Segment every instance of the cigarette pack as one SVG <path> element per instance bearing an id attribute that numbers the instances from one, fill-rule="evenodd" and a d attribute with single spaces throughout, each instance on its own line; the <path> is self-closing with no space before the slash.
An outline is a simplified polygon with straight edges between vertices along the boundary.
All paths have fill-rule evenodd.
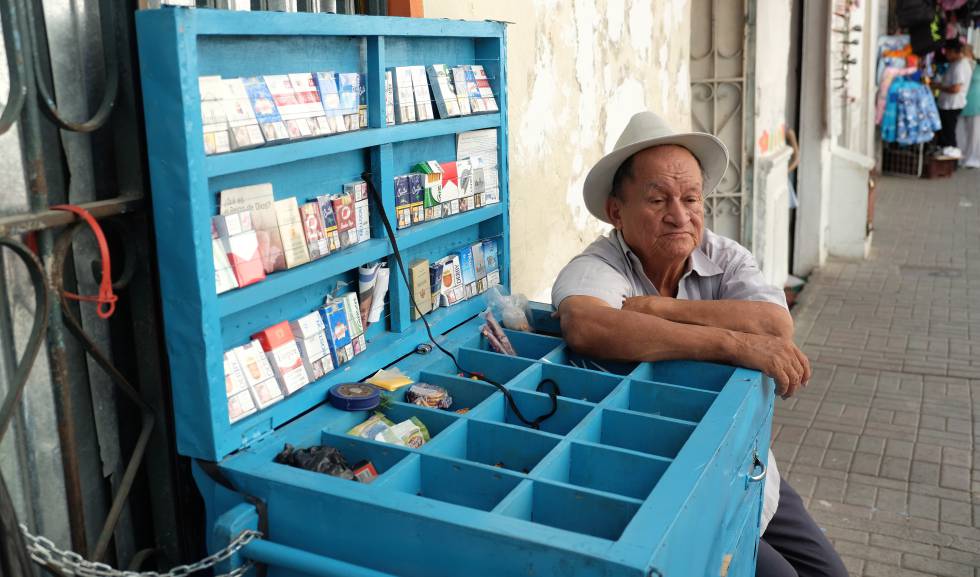
<path id="1" fill-rule="evenodd" d="M 410 227 L 412 223 L 411 212 L 411 198 L 410 179 L 409 175 L 395 176 L 395 206 L 398 229 Z"/>
<path id="2" fill-rule="evenodd" d="M 458 171 L 458 162 L 446 162 L 440 164 L 440 170 L 442 177 L 442 193 L 441 197 L 443 203 L 461 198 L 457 169 Z"/>
<path id="3" fill-rule="evenodd" d="M 395 115 L 397 123 L 400 124 L 416 121 L 416 109 L 414 97 L 414 88 L 412 78 L 412 73 L 410 67 L 395 67 L 393 71 L 395 106 Z"/>
<path id="4" fill-rule="evenodd" d="M 215 275 L 216 293 L 220 294 L 239 287 L 234 271 L 224 247 L 220 239 L 214 238 L 212 240 L 213 262 L 215 270 Z M 259 262 L 259 267 L 261 270 L 261 262 Z"/>
<path id="5" fill-rule="evenodd" d="M 333 301 L 319 309 L 326 329 L 326 334 L 334 367 L 338 367 L 348 361 L 353 355 L 353 348 L 351 344 L 351 336 L 346 313 L 343 301 Z"/>
<path id="6" fill-rule="evenodd" d="M 332 198 L 326 195 L 317 196 L 317 203 L 319 206 L 324 227 L 324 237 L 327 242 L 327 247 L 329 252 L 335 252 L 341 248 L 340 239 L 337 228 L 336 218 L 333 207 L 333 202 Z"/>
<path id="7" fill-rule="evenodd" d="M 473 67 L 468 65 L 464 67 L 465 80 L 471 109 L 475 113 L 482 112 L 486 112 L 486 105 L 477 83 Z"/>
<path id="8" fill-rule="evenodd" d="M 438 113 L 440 118 L 446 118 L 460 116 L 460 111 L 457 96 L 453 88 L 449 70 L 447 66 L 443 64 L 436 64 L 426 67 L 426 70 Z"/>
<path id="9" fill-rule="evenodd" d="M 415 305 L 410 308 L 412 320 L 417 320 L 422 315 L 429 313 L 432 309 L 431 304 L 432 299 L 431 294 L 431 288 L 429 272 L 430 265 L 428 260 L 423 259 L 413 261 L 410 265 L 409 270 L 410 286 L 411 284 Z"/>
<path id="10" fill-rule="evenodd" d="M 465 291 L 466 298 L 472 298 L 476 293 L 476 273 L 472 251 L 472 247 L 468 246 L 458 251 L 462 279 L 462 283 Z"/>
<path id="11" fill-rule="evenodd" d="M 361 91 L 361 74 L 354 72 L 352 73 L 337 73 L 337 79 L 341 105 L 341 112 L 348 131 L 357 130 L 360 128 L 360 112 L 359 107 Z"/>
<path id="12" fill-rule="evenodd" d="M 324 227 L 320 208 L 318 202 L 310 202 L 302 205 L 300 208 L 304 232 L 311 259 L 318 259 L 331 253 L 326 239 L 324 235 Z"/>
<path id="13" fill-rule="evenodd" d="M 359 75 L 360 85 L 358 111 L 359 129 L 367 128 L 368 124 L 368 112 L 366 95 L 365 80 L 366 79 L 365 75 Z"/>
<path id="14" fill-rule="evenodd" d="M 483 195 L 483 205 L 485 206 L 501 202 L 500 201 L 499 190 L 498 188 L 492 188 L 490 189 L 486 189 Z"/>
<path id="15" fill-rule="evenodd" d="M 343 184 L 343 192 L 351 195 L 352 198 L 355 203 L 368 200 L 367 182 L 361 180 L 348 183 Z"/>
<path id="16" fill-rule="evenodd" d="M 451 72 L 454 90 L 457 96 L 457 101 L 461 115 L 469 115 L 473 113 L 470 103 L 469 94 L 466 82 L 466 77 L 465 68 L 461 66 L 451 68 Z"/>
<path id="17" fill-rule="evenodd" d="M 256 231 L 251 230 L 221 239 L 221 243 L 237 282 L 238 287 L 244 287 L 266 279 L 265 268 L 260 248 L 260 242 Z"/>
<path id="18" fill-rule="evenodd" d="M 450 306 L 466 298 L 463 282 L 459 256 L 455 254 L 443 258 L 439 262 L 442 266 L 442 282 L 440 292 L 442 306 Z"/>
<path id="19" fill-rule="evenodd" d="M 251 387 L 266 381 L 274 380 L 275 376 L 272 367 L 269 363 L 261 344 L 257 340 L 253 340 L 247 344 L 236 348 L 232 350 L 241 368 L 247 384 Z"/>
<path id="20" fill-rule="evenodd" d="M 355 216 L 355 226 L 357 234 L 357 243 L 369 241 L 371 237 L 370 212 L 369 202 L 366 200 L 355 202 L 354 208 Z"/>
<path id="21" fill-rule="evenodd" d="M 274 100 L 291 140 L 308 138 L 315 135 L 315 127 L 310 124 L 306 103 L 301 103 L 297 97 L 290 79 L 288 75 L 265 75 L 264 80 Z"/>
<path id="22" fill-rule="evenodd" d="M 284 398 L 281 388 L 276 379 L 273 378 L 250 386 L 253 398 L 260 409 L 264 409 L 280 401 Z"/>
<path id="23" fill-rule="evenodd" d="M 283 321 L 254 334 L 253 338 L 259 341 L 271 364 L 276 378 L 280 385 L 284 394 L 291 394 L 309 383 L 309 377 L 288 322 Z"/>
<path id="24" fill-rule="evenodd" d="M 494 272 L 499 270 L 498 251 L 498 245 L 495 239 L 484 240 L 482 250 L 487 274 Z"/>
<path id="25" fill-rule="evenodd" d="M 321 331 L 309 337 L 296 339 L 296 344 L 304 361 L 309 364 L 310 369 L 312 370 L 315 362 L 330 354 L 326 335 L 324 331 Z M 320 378 L 314 374 L 312 378 Z"/>
<path id="26" fill-rule="evenodd" d="M 314 74 L 314 78 L 319 90 L 321 98 L 321 102 L 327 123 L 331 127 L 334 132 L 347 132 L 346 123 L 343 117 L 340 97 L 337 84 L 336 74 L 332 71 L 325 71 Z"/>
<path id="27" fill-rule="evenodd" d="M 267 85 L 262 77 L 251 77 L 243 79 L 256 119 L 267 143 L 289 141 L 289 134 Z"/>
<path id="28" fill-rule="evenodd" d="M 464 212 L 475 208 L 475 200 L 473 196 L 473 182 L 471 165 L 469 159 L 465 160 L 458 160 L 456 163 L 459 191 L 459 211 Z"/>
<path id="29" fill-rule="evenodd" d="M 233 350 L 225 352 L 223 356 L 224 373 L 226 386 L 226 396 L 229 398 L 243 391 L 247 390 L 248 383 L 245 379 L 244 373 Z"/>
<path id="30" fill-rule="evenodd" d="M 390 126 L 395 124 L 395 109 L 392 72 L 390 69 L 385 72 L 386 86 L 385 84 L 386 92 L 386 125 Z"/>
<path id="31" fill-rule="evenodd" d="M 362 334 L 352 339 L 352 342 L 350 346 L 352 351 L 352 356 L 355 356 L 365 351 L 366 349 L 366 340 L 365 335 Z"/>
<path id="32" fill-rule="evenodd" d="M 429 275 L 431 302 L 431 309 L 434 310 L 440 307 L 440 297 L 442 290 L 442 278 L 444 266 L 441 260 L 430 265 L 429 271 Z"/>
<path id="33" fill-rule="evenodd" d="M 425 220 L 434 220 L 442 217 L 442 173 L 435 173 L 425 174 L 423 205 L 425 213 Z"/>
<path id="34" fill-rule="evenodd" d="M 346 248 L 357 244 L 358 240 L 353 200 L 350 194 L 340 194 L 333 197 L 332 201 L 337 225 L 337 230 L 340 240 L 341 247 Z"/>
<path id="35" fill-rule="evenodd" d="M 459 207 L 459 199 L 454 199 L 449 201 L 443 202 L 441 207 L 442 217 L 446 217 L 455 215 L 460 212 Z"/>
<path id="36" fill-rule="evenodd" d="M 243 418 L 256 412 L 257 408 L 249 390 L 247 389 L 228 397 L 227 401 L 228 405 L 229 422 L 234 423 Z"/>
<path id="37" fill-rule="evenodd" d="M 293 88 L 294 94 L 299 104 L 303 107 L 305 116 L 308 120 L 311 127 L 317 135 L 333 134 L 334 130 L 326 122 L 325 114 L 315 80 L 312 73 L 293 73 L 288 75 Z"/>
<path id="38" fill-rule="evenodd" d="M 485 167 L 474 165 L 471 170 L 472 172 L 472 183 L 474 202 L 475 207 L 479 208 L 484 205 L 485 179 Z"/>
<path id="39" fill-rule="evenodd" d="M 227 93 L 226 87 L 220 76 L 205 76 L 199 78 L 199 90 L 201 98 L 202 127 L 205 155 L 229 152 L 231 149 L 227 118 L 224 105 Z"/>
<path id="40" fill-rule="evenodd" d="M 432 106 L 432 99 L 430 96 L 429 86 L 426 73 L 424 66 L 412 66 L 411 69 L 412 82 L 416 107 L 417 117 L 419 121 L 426 120 L 430 120 L 434 118 Z"/>
<path id="41" fill-rule="evenodd" d="M 410 208 L 412 224 L 418 224 L 424 222 L 424 209 L 423 205 L 425 184 L 425 175 L 418 173 L 409 173 L 410 204 Z"/>
<path id="42" fill-rule="evenodd" d="M 274 202 L 287 268 L 291 268 L 310 262 L 310 255 L 304 230 L 304 225 L 299 212 L 298 204 L 294 196 Z"/>
<path id="43" fill-rule="evenodd" d="M 220 214 L 225 215 L 249 211 L 251 215 L 252 224 L 255 231 L 264 268 L 267 274 L 279 270 L 285 270 L 286 264 L 276 213 L 272 185 L 268 183 L 223 190 L 220 193 Z"/>
<path id="44" fill-rule="evenodd" d="M 482 241 L 471 245 L 471 251 L 473 258 L 475 275 L 478 282 L 486 277 L 487 270 Z"/>
<path id="45" fill-rule="evenodd" d="M 321 315 L 315 311 L 289 322 L 290 328 L 295 338 L 299 339 L 304 338 L 308 338 L 325 331 L 325 327 Z"/>
<path id="46" fill-rule="evenodd" d="M 358 296 L 356 292 L 350 291 L 338 297 L 343 301 L 348 320 L 348 324 L 352 338 L 359 336 L 365 331 L 360 313 L 360 304 Z"/>
<path id="47" fill-rule="evenodd" d="M 239 150 L 261 146 L 265 141 L 253 110 L 252 105 L 242 79 L 236 78 L 224 80 L 227 92 L 224 107 L 229 129 L 231 150 Z"/>
<path id="48" fill-rule="evenodd" d="M 472 69 L 476 85 L 485 111 L 490 112 L 495 112 L 499 110 L 494 95 L 484 68 L 482 65 L 472 65 L 470 68 Z"/>

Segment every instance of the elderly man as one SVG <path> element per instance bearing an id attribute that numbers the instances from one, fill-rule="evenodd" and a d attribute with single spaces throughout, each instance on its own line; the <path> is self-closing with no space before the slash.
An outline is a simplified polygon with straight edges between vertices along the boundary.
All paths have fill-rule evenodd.
<path id="1" fill-rule="evenodd" d="M 794 327 L 781 291 L 766 284 L 751 253 L 739 244 L 704 229 L 704 196 L 715 189 L 728 165 L 727 148 L 714 136 L 698 133 L 675 134 L 659 116 L 643 111 L 632 118 L 613 151 L 591 169 L 584 186 L 585 205 L 593 215 L 615 227 L 609 234 L 596 240 L 562 270 L 553 287 L 552 302 L 558 309 L 562 330 L 570 348 L 589 356 L 628 361 L 687 359 L 720 362 L 759 370 L 775 380 L 779 394 L 786 399 L 806 384 L 811 375 L 808 359 L 792 342 Z M 847 576 L 845 567 L 825 536 L 807 513 L 798 494 L 779 475 L 770 452 L 757 569 L 757 576 Z"/>

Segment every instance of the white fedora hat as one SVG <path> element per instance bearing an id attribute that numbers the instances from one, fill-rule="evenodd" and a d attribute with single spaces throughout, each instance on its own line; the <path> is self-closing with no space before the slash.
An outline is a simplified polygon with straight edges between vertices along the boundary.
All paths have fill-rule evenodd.
<path id="1" fill-rule="evenodd" d="M 583 191 L 584 201 L 589 212 L 602 221 L 609 222 L 606 212 L 606 200 L 610 194 L 615 173 L 624 161 L 637 152 L 655 146 L 671 144 L 682 146 L 691 152 L 699 161 L 704 174 L 703 190 L 705 197 L 715 189 L 727 170 L 728 162 L 728 152 L 724 143 L 711 134 L 697 132 L 677 133 L 659 116 L 647 110 L 636 114 L 631 118 L 612 151 L 597 162 L 586 177 Z"/>

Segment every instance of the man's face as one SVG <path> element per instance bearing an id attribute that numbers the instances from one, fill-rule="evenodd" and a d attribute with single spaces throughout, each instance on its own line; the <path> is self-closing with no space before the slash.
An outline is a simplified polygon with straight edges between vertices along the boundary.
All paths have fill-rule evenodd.
<path id="1" fill-rule="evenodd" d="M 632 178 L 625 179 L 616 197 L 611 196 L 607 202 L 607 212 L 614 226 L 621 231 L 628 245 L 643 259 L 654 259 L 658 262 L 677 263 L 686 259 L 700 243 L 704 227 L 703 184 L 700 166 L 691 152 L 678 145 L 664 145 L 643 150 L 633 157 Z"/>

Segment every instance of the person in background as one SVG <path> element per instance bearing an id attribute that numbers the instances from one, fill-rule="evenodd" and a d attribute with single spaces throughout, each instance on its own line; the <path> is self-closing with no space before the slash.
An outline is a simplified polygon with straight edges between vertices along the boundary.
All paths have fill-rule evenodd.
<path id="1" fill-rule="evenodd" d="M 968 168 L 980 168 L 980 68 L 977 64 L 972 49 L 969 45 L 964 45 L 964 60 L 973 61 L 973 73 L 966 96 L 966 104 L 962 111 L 957 127 L 957 141 L 961 149 L 963 157 L 960 161 L 961 166 Z"/>
<path id="2" fill-rule="evenodd" d="M 937 100 L 942 128 L 938 138 L 938 143 L 941 148 L 940 155 L 955 158 L 961 158 L 962 154 L 956 143 L 956 129 L 957 121 L 966 103 L 967 90 L 971 81 L 972 71 L 969 63 L 964 57 L 963 46 L 959 39 L 946 39 L 944 51 L 946 57 L 949 62 L 949 66 L 944 74 L 938 87 L 940 92 Z"/>

